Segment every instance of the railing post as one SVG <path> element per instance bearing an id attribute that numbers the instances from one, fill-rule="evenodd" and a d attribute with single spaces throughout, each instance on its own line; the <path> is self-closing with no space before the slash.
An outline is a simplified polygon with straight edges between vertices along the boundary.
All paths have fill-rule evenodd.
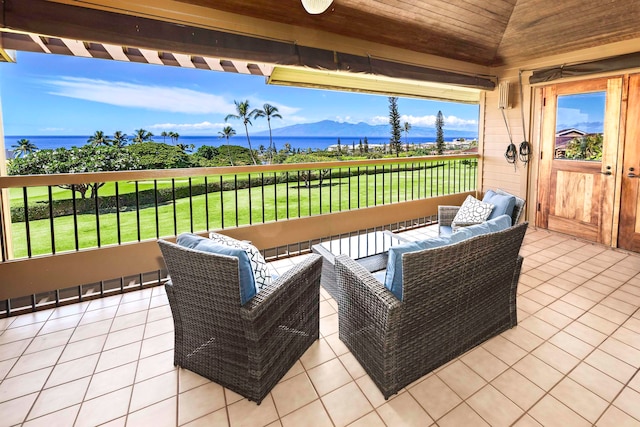
<path id="1" fill-rule="evenodd" d="M 0 253 L 0 260 L 3 261 L 13 258 L 13 253 L 11 237 L 11 216 L 10 207 L 9 188 L 0 188 Z M 1 104 L 1 98 L 0 100 L 0 177 L 7 176 L 7 159 L 5 145 L 3 118 Z"/>
<path id="2" fill-rule="evenodd" d="M 10 259 L 10 255 L 14 252 L 11 249 L 10 227 L 9 225 L 11 221 L 10 210 L 8 207 L 8 189 L 0 189 L 0 261 L 4 261 Z M 4 161 L 0 157 L 0 161 Z M 1 151 L 4 151 L 3 146 Z"/>

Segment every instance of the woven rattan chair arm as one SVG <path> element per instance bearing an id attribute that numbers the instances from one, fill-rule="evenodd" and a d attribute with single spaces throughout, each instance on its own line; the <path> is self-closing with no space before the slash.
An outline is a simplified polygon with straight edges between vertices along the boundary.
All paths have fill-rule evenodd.
<path id="1" fill-rule="evenodd" d="M 386 311 L 397 310 L 401 308 L 401 302 L 381 283 L 373 277 L 371 273 L 358 263 L 346 255 L 340 255 L 336 257 L 336 269 L 344 269 L 352 274 L 342 274 L 343 278 L 343 283 L 338 284 L 339 287 L 351 287 L 357 292 L 368 294 L 368 298 L 372 299 L 375 304 Z"/>
<path id="2" fill-rule="evenodd" d="M 451 226 L 454 218 L 460 208 L 459 206 L 438 206 L 438 221 L 440 226 Z"/>
<path id="3" fill-rule="evenodd" d="M 404 312 L 403 303 L 399 300 L 364 268 L 345 255 L 336 257 L 336 268 L 340 292 L 339 309 L 339 336 L 361 365 L 365 368 L 386 398 L 392 393 L 396 392 L 398 388 L 396 371 L 402 324 L 401 319 Z"/>
<path id="4" fill-rule="evenodd" d="M 389 230 L 385 230 L 384 229 L 383 234 L 391 237 L 398 240 L 399 242 L 403 242 L 408 243 L 406 242 L 411 242 L 412 240 L 394 233 Z"/>
<path id="5" fill-rule="evenodd" d="M 278 321 L 277 313 L 288 307 L 300 298 L 313 293 L 319 293 L 319 288 L 322 265 L 322 257 L 313 253 L 263 289 L 253 298 L 243 306 L 241 312 L 244 319 L 261 325 L 261 329 L 268 329 L 269 325 Z"/>

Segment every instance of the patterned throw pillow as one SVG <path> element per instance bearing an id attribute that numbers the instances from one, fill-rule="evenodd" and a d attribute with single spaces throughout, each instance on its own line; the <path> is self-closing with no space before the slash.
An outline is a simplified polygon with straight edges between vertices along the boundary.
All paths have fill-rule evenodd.
<path id="1" fill-rule="evenodd" d="M 255 280 L 256 292 L 258 292 L 271 283 L 271 276 L 266 262 L 257 248 L 248 242 L 242 241 L 214 232 L 210 232 L 209 237 L 213 242 L 245 250 L 249 259 Z"/>
<path id="2" fill-rule="evenodd" d="M 457 225 L 466 224 L 477 224 L 486 221 L 490 215 L 495 205 L 489 203 L 483 202 L 470 195 L 469 194 L 456 214 L 451 225 L 455 228 Z"/>

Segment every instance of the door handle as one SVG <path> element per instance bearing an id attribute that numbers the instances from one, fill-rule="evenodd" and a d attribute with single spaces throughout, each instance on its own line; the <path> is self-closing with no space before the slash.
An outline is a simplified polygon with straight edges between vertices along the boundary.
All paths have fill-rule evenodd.
<path id="1" fill-rule="evenodd" d="M 601 174 L 606 175 L 612 175 L 612 172 L 610 171 L 606 171 L 604 172 L 600 172 Z"/>
<path id="2" fill-rule="evenodd" d="M 640 176 L 640 175 L 637 175 L 631 172 L 626 175 L 630 178 L 639 178 Z"/>

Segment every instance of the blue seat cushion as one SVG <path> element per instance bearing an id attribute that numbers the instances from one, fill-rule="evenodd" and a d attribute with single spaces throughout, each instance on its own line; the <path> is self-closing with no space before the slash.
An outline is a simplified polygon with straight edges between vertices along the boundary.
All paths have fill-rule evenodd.
<path id="1" fill-rule="evenodd" d="M 511 195 L 507 195 L 499 194 L 489 189 L 485 194 L 482 201 L 494 205 L 494 207 L 492 211 L 488 218 L 489 220 L 494 219 L 502 215 L 507 215 L 511 217 L 513 213 L 516 201 L 515 196 Z"/>
<path id="2" fill-rule="evenodd" d="M 451 226 L 439 226 L 439 232 L 441 236 L 446 236 L 451 235 L 453 231 Z"/>
<path id="3" fill-rule="evenodd" d="M 456 236 L 458 240 L 463 240 L 484 234 L 505 230 L 511 226 L 512 220 L 509 215 L 502 215 L 494 219 L 478 224 L 466 227 L 459 228 L 451 235 L 452 237 Z"/>
<path id="4" fill-rule="evenodd" d="M 433 238 L 419 241 L 404 243 L 400 245 L 392 246 L 389 250 L 387 266 L 384 281 L 385 287 L 391 291 L 399 300 L 403 300 L 403 274 L 402 257 L 404 253 L 419 251 L 448 245 L 456 242 L 462 240 L 461 236 L 452 237 L 452 236 Z"/>
<path id="5" fill-rule="evenodd" d="M 240 303 L 243 305 L 256 295 L 257 291 L 253 271 L 248 254 L 245 248 L 231 246 L 215 242 L 207 238 L 197 235 L 189 233 L 183 233 L 177 237 L 177 244 L 192 249 L 215 254 L 235 257 L 238 259 L 240 288 Z"/>

